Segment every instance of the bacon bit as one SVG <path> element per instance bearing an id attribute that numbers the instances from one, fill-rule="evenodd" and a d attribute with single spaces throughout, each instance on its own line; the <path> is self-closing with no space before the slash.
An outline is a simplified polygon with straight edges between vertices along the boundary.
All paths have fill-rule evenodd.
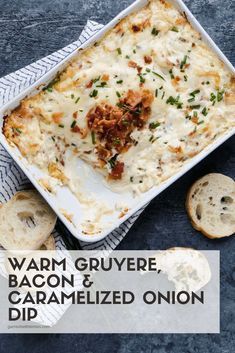
<path id="1" fill-rule="evenodd" d="M 152 60 L 151 56 L 146 56 L 148 55 L 144 56 L 144 60 L 146 64 L 150 64 L 152 61 Z"/>
<path id="2" fill-rule="evenodd" d="M 166 8 L 171 8 L 172 6 L 172 5 L 164 0 L 160 0 L 160 1 L 164 6 Z"/>
<path id="3" fill-rule="evenodd" d="M 112 169 L 111 173 L 109 174 L 109 178 L 115 180 L 120 180 L 122 176 L 122 174 L 124 170 L 124 163 L 118 161 Z"/>
<path id="4" fill-rule="evenodd" d="M 52 118 L 55 123 L 58 124 L 60 123 L 63 116 L 63 113 L 61 112 L 56 112 L 52 114 Z"/>
<path id="5" fill-rule="evenodd" d="M 192 122 L 196 124 L 198 124 L 198 120 L 199 120 L 197 116 L 193 116 L 191 119 Z"/>
<path id="6" fill-rule="evenodd" d="M 138 67 L 137 63 L 131 60 L 131 61 L 128 62 L 128 66 L 133 68 L 137 68 Z"/>
<path id="7" fill-rule="evenodd" d="M 141 26 L 137 25 L 132 25 L 132 28 L 133 32 L 137 32 L 141 31 Z"/>
<path id="8" fill-rule="evenodd" d="M 108 81 L 109 79 L 109 75 L 107 74 L 103 74 L 101 78 L 101 81 Z"/>
<path id="9" fill-rule="evenodd" d="M 168 148 L 171 152 L 176 153 L 182 153 L 183 151 L 182 152 L 182 147 L 180 146 L 174 147 L 169 145 Z"/>
<path id="10" fill-rule="evenodd" d="M 175 23 L 177 25 L 182 25 L 188 22 L 187 21 L 184 17 L 183 17 L 181 17 L 177 19 Z"/>
<path id="11" fill-rule="evenodd" d="M 101 145 L 98 145 L 97 148 L 97 152 L 99 159 L 103 161 L 108 160 L 111 156 L 111 152 L 107 149 Z"/>
<path id="12" fill-rule="evenodd" d="M 149 19 L 145 19 L 142 23 L 134 24 L 133 24 L 131 28 L 132 28 L 132 31 L 136 33 L 137 32 L 143 31 L 146 27 L 150 26 L 150 21 Z"/>
<path id="13" fill-rule="evenodd" d="M 130 209 L 126 208 L 120 213 L 119 218 L 121 218 L 125 216 L 129 210 Z"/>
<path id="14" fill-rule="evenodd" d="M 73 114 L 73 118 L 76 119 L 77 119 L 78 111 L 75 111 Z"/>
<path id="15" fill-rule="evenodd" d="M 133 143 L 131 138 L 131 134 L 136 128 L 141 129 L 149 118 L 151 111 L 151 104 L 154 98 L 152 93 L 148 90 L 135 91 L 129 90 L 124 98 L 120 99 L 117 106 L 113 106 L 105 103 L 97 105 L 88 112 L 87 119 L 88 128 L 95 133 L 98 139 L 98 143 L 96 147 L 99 159 L 104 161 L 107 163 L 114 154 L 114 149 L 117 154 L 126 152 Z M 115 176 L 118 172 L 114 169 L 114 179 L 118 179 L 119 177 Z"/>
<path id="16" fill-rule="evenodd" d="M 173 77 L 175 78 L 171 80 L 171 81 L 174 86 L 178 85 L 180 80 L 181 80 L 179 76 L 175 76 L 177 77 Z"/>
<path id="17" fill-rule="evenodd" d="M 80 130 L 79 126 L 75 125 L 72 129 L 71 127 L 71 131 L 75 133 L 80 133 L 81 132 L 81 128 Z"/>
<path id="18" fill-rule="evenodd" d="M 86 84 L 86 88 L 91 88 L 93 84 L 93 80 L 91 80 Z"/>
<path id="19" fill-rule="evenodd" d="M 140 66 L 135 62 L 131 60 L 131 61 L 128 62 L 128 66 L 132 68 L 136 68 L 139 74 L 140 72 L 141 74 L 142 68 L 141 66 Z"/>
<path id="20" fill-rule="evenodd" d="M 71 127 L 71 131 L 74 133 L 80 133 L 82 138 L 85 138 L 86 137 L 88 133 L 87 129 L 83 129 L 76 125 L 72 128 Z"/>

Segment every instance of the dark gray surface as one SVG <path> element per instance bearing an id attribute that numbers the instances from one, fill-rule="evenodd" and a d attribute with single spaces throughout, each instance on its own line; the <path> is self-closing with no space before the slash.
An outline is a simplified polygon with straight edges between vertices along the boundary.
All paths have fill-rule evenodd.
<path id="1" fill-rule="evenodd" d="M 235 137 L 233 137 L 196 167 L 153 201 L 144 212 L 120 245 L 118 249 L 163 249 L 174 246 L 185 246 L 200 249 L 217 249 L 221 251 L 221 335 L 23 335 L 0 335 L 0 353 L 12 353 L 19 352 L 26 353 L 53 352 L 60 353 L 81 352 L 85 353 L 94 352 L 108 353 L 112 352 L 125 353 L 149 352 L 164 353 L 172 352 L 176 353 L 229 353 L 235 350 L 235 237 L 217 241 L 208 240 L 199 233 L 193 230 L 187 218 L 184 207 L 186 193 L 189 187 L 195 179 L 209 172 L 220 172 L 235 177 Z M 78 35 L 88 18 L 105 23 L 132 2 L 131 0 L 118 1 L 114 0 L 36 0 L 0 0 L 0 10 L 1 14 L 0 23 L 0 77 L 24 66 L 64 46 L 77 39 Z M 231 0 L 187 0 L 185 2 L 208 32 L 234 65 L 235 59 L 233 55 L 235 41 L 234 18 L 235 2 Z"/>

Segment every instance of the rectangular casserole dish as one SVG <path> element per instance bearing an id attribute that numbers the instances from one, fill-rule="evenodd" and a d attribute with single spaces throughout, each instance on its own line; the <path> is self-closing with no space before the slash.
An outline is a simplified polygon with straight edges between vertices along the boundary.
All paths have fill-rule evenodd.
<path id="1" fill-rule="evenodd" d="M 10 145 L 3 134 L 1 128 L 0 141 L 2 144 L 28 177 L 38 190 L 51 206 L 66 226 L 75 237 L 81 240 L 89 242 L 94 242 L 102 239 L 129 217 L 146 204 L 162 191 L 209 154 L 212 151 L 234 134 L 235 130 L 234 128 L 228 131 L 217 139 L 198 154 L 182 166 L 178 172 L 158 185 L 153 187 L 148 191 L 135 197 L 135 199 L 130 192 L 119 193 L 113 192 L 103 185 L 102 180 L 102 176 L 93 170 L 89 170 L 84 174 L 84 162 L 81 162 L 77 170 L 84 183 L 84 198 L 87 197 L 86 189 L 90 191 L 94 194 L 97 201 L 95 205 L 91 207 L 89 216 L 91 220 L 98 217 L 99 209 L 104 209 L 103 203 L 108 204 L 113 209 L 112 213 L 107 211 L 102 221 L 104 225 L 101 230 L 92 232 L 85 232 L 83 227 L 84 219 L 83 210 L 79 201 L 67 187 L 57 187 L 56 194 L 50 193 L 45 189 L 40 181 L 45 177 L 44 173 L 38 168 L 27 161 L 15 146 Z M 0 123 L 2 128 L 3 122 L 3 117 L 19 105 L 20 101 L 26 97 L 34 94 L 53 79 L 57 73 L 62 71 L 77 54 L 75 51 L 71 55 L 45 75 L 33 85 L 1 109 L 0 114 Z M 201 35 L 203 39 L 208 45 L 224 63 L 227 68 L 234 74 L 234 68 L 206 33 L 181 1 L 171 1 L 174 6 L 184 13 L 191 24 Z M 82 45 L 80 49 L 84 49 L 91 46 L 101 38 L 123 18 L 145 6 L 149 1 L 139 0 L 134 3 L 120 14 L 91 39 Z M 120 204 L 120 207 L 115 206 Z M 122 212 L 122 217 L 119 216 Z"/>

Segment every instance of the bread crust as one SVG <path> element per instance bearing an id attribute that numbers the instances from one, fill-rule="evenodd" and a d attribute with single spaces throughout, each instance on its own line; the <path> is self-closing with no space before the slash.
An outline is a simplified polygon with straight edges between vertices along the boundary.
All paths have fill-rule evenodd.
<path id="1" fill-rule="evenodd" d="M 193 213 L 193 208 L 191 202 L 191 198 L 193 191 L 200 181 L 202 181 L 205 177 L 209 178 L 215 174 L 220 175 L 224 178 L 225 177 L 229 178 L 231 181 L 232 179 L 220 173 L 211 173 L 209 174 L 208 174 L 195 181 L 191 187 L 190 188 L 187 194 L 186 199 L 185 205 L 188 216 L 192 225 L 194 229 L 200 232 L 205 236 L 210 239 L 218 239 L 226 237 L 228 237 L 234 234 L 234 231 L 233 233 L 229 232 L 229 234 L 221 236 L 222 235 L 217 234 L 213 234 L 213 235 L 207 232 L 203 227 L 196 223 L 195 222 L 192 215 Z"/>

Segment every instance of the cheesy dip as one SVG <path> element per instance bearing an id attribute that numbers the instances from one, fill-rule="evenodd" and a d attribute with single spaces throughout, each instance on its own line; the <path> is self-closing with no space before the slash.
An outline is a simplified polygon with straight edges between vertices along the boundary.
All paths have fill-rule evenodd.
<path id="1" fill-rule="evenodd" d="M 104 175 L 103 179 L 108 187 L 115 191 L 131 191 L 135 194 L 145 192 L 177 172 L 182 166 L 214 140 L 234 127 L 235 80 L 223 64 L 202 40 L 200 34 L 196 32 L 188 22 L 186 17 L 169 3 L 162 0 L 151 0 L 143 9 L 127 17 L 90 48 L 79 52 L 66 69 L 38 94 L 23 101 L 5 120 L 3 131 L 9 142 L 15 144 L 28 161 L 44 171 L 55 181 L 70 188 L 75 194 L 78 187 L 73 167 L 80 158 Z"/>

